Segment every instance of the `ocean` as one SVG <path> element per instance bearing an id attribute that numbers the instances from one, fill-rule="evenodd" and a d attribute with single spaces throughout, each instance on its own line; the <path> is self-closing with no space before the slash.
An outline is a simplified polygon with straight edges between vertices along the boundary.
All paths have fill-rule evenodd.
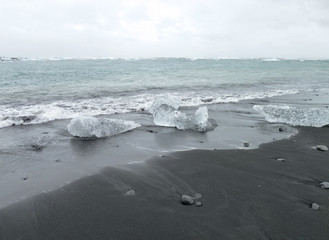
<path id="1" fill-rule="evenodd" d="M 329 60 L 295 60 L 273 59 L 210 59 L 168 58 L 142 59 L 40 59 L 9 60 L 0 62 L 0 128 L 8 127 L 13 125 L 38 124 L 60 119 L 68 119 L 81 115 L 109 115 L 121 113 L 138 112 L 148 109 L 156 98 L 165 94 L 178 98 L 183 106 L 194 106 L 238 102 L 249 99 L 258 99 L 319 89 L 329 89 Z"/>
<path id="2" fill-rule="evenodd" d="M 78 179 L 96 173 L 106 167 L 128 165 L 138 165 L 153 157 L 166 155 L 172 152 L 196 149 L 256 149 L 260 144 L 291 137 L 298 132 L 296 126 L 321 127 L 329 123 L 329 60 L 247 59 L 163 58 L 145 59 L 1 59 L 0 64 L 0 175 L 0 208 L 42 192 L 51 191 Z"/>

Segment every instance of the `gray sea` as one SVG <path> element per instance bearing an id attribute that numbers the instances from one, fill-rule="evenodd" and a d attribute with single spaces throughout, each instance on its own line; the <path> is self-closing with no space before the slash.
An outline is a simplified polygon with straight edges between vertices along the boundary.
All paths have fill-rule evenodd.
<path id="1" fill-rule="evenodd" d="M 0 128 L 14 125 L 43 123 L 59 119 L 69 119 L 81 114 L 94 116 L 106 114 L 107 115 L 147 110 L 156 98 L 165 94 L 179 98 L 183 106 L 196 106 L 204 104 L 217 104 L 242 101 L 248 99 L 258 99 L 306 91 L 329 88 L 329 60 L 295 60 L 273 59 L 198 59 L 176 58 L 140 59 L 58 59 L 28 59 L 0 61 Z"/>

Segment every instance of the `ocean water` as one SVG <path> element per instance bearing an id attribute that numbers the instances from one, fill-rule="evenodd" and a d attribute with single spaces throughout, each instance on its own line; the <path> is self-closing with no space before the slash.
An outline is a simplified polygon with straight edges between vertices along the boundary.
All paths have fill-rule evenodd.
<path id="1" fill-rule="evenodd" d="M 0 62 L 0 128 L 16 125 L 38 124 L 52 121 L 58 119 L 68 119 L 81 115 L 110 115 L 121 113 L 141 112 L 147 110 L 158 96 L 168 95 L 178 98 L 183 106 L 194 106 L 238 102 L 249 99 L 258 99 L 321 89 L 329 89 L 329 60 L 295 60 L 273 59 L 199 59 L 177 58 L 159 58 L 157 59 L 30 59 L 12 60 L 8 59 Z"/>

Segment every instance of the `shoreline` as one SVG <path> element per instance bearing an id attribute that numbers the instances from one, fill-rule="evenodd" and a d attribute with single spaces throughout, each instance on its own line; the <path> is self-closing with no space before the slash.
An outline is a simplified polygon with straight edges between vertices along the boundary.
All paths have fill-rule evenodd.
<path id="1" fill-rule="evenodd" d="M 0 239 L 70 239 L 167 239 L 310 239 L 325 240 L 329 234 L 329 229 L 326 227 L 329 221 L 329 190 L 320 188 L 320 182 L 329 181 L 329 152 L 321 152 L 311 148 L 319 144 L 329 145 L 329 128 L 298 127 L 299 133 L 287 139 L 261 144 L 259 148 L 246 151 L 238 149 L 222 150 L 196 150 L 168 153 L 152 158 L 144 163 L 127 165 L 123 167 L 108 167 L 95 174 L 80 179 L 53 191 L 42 193 L 0 209 Z M 202 207 L 181 205 L 180 199 L 183 194 L 193 195 L 197 193 L 201 195 Z M 314 202 L 320 206 L 320 210 L 314 210 L 310 206 Z M 126 194 L 133 189 L 135 194 Z M 276 160 L 282 157 L 283 161 Z"/>
<path id="2" fill-rule="evenodd" d="M 169 152 L 182 151 L 194 149 L 255 149 L 262 143 L 289 137 L 297 132 L 295 128 L 282 124 L 266 122 L 261 115 L 253 110 L 253 102 L 249 101 L 238 103 L 208 105 L 209 117 L 215 120 L 218 125 L 214 130 L 203 133 L 192 131 L 184 131 L 173 128 L 154 126 L 152 114 L 134 113 L 109 116 L 115 119 L 134 120 L 143 126 L 128 132 L 106 138 L 94 139 L 81 139 L 72 137 L 67 130 L 68 120 L 56 121 L 44 124 L 19 126 L 0 129 L 0 139 L 3 144 L 0 149 L 0 155 L 2 163 L 0 167 L 0 188 L 3 192 L 0 196 L 0 209 L 10 204 L 32 196 L 41 192 L 54 190 L 80 178 L 96 173 L 105 167 L 118 167 L 125 164 L 139 164 L 155 156 L 165 155 Z M 183 108 L 187 113 L 194 114 L 194 108 Z M 279 132 L 280 126 L 286 131 Z"/>

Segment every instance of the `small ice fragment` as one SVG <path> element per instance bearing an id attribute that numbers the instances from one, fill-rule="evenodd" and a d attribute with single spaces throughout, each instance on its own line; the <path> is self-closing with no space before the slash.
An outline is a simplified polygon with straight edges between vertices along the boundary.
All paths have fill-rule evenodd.
<path id="1" fill-rule="evenodd" d="M 187 195 L 182 195 L 181 199 L 181 203 L 184 205 L 193 205 L 194 201 L 194 200 L 191 196 Z"/>
<path id="2" fill-rule="evenodd" d="M 317 145 L 316 148 L 317 150 L 322 151 L 328 151 L 328 147 L 324 145 Z"/>
<path id="3" fill-rule="evenodd" d="M 136 194 L 136 191 L 132 189 L 128 191 L 124 194 L 127 196 L 132 196 Z"/>
<path id="4" fill-rule="evenodd" d="M 329 182 L 322 182 L 321 184 L 320 182 L 321 188 L 325 189 L 329 189 Z"/>
<path id="5" fill-rule="evenodd" d="M 208 111 L 207 107 L 203 106 L 196 110 L 194 116 L 194 122 L 198 127 L 200 129 L 206 129 L 208 120 Z"/>
<path id="6" fill-rule="evenodd" d="M 316 203 L 312 203 L 311 206 L 312 209 L 316 210 L 320 209 L 320 206 Z"/>
<path id="7" fill-rule="evenodd" d="M 195 193 L 194 196 L 195 199 L 198 199 L 202 197 L 203 196 L 199 193 Z"/>

